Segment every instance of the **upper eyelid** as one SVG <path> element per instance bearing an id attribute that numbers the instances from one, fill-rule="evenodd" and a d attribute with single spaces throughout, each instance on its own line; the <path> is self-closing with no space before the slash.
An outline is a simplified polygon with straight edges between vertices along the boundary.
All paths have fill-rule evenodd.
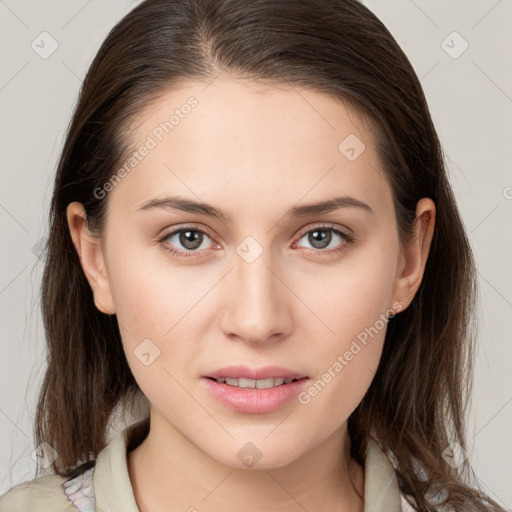
<path id="1" fill-rule="evenodd" d="M 306 234 L 315 229 L 323 229 L 337 231 L 347 236 L 351 236 L 351 230 L 332 223 L 320 223 L 314 223 L 305 227 L 299 231 L 295 238 L 302 238 Z M 197 225 L 189 225 L 185 224 L 175 228 L 159 237 L 160 240 L 164 240 L 175 234 L 188 229 L 195 231 L 202 232 L 210 237 L 214 242 L 214 238 L 207 228 L 201 227 Z"/>
<path id="2" fill-rule="evenodd" d="M 210 231 L 209 230 L 203 227 L 201 227 L 193 225 L 189 225 L 185 224 L 186 225 L 179 226 L 175 228 L 172 228 L 169 232 L 165 233 L 159 237 L 160 239 L 165 238 L 163 239 L 170 237 L 171 235 L 175 235 L 175 234 L 188 229 L 194 231 L 202 232 L 206 234 L 212 239 L 215 237 L 210 233 Z"/>

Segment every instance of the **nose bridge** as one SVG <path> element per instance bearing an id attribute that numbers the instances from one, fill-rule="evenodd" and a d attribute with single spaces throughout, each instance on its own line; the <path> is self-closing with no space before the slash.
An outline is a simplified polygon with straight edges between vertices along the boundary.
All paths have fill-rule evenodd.
<path id="1" fill-rule="evenodd" d="M 226 317 L 228 323 L 225 327 L 227 331 L 237 335 L 242 338 L 253 341 L 263 341 L 274 334 L 281 333 L 289 327 L 284 290 L 284 285 L 278 277 L 279 273 L 279 267 L 273 259 L 270 247 L 264 247 L 254 236 L 246 236 L 235 249 L 233 281 L 235 281 L 233 295 Z"/>
<path id="2" fill-rule="evenodd" d="M 262 314 L 264 305 L 272 306 L 271 302 L 275 302 L 275 294 L 280 291 L 276 290 L 275 275 L 272 271 L 276 265 L 273 261 L 270 247 L 264 246 L 254 237 L 249 235 L 236 247 L 235 272 L 239 290 L 238 289 L 240 299 L 252 301 L 252 307 L 257 307 Z"/>

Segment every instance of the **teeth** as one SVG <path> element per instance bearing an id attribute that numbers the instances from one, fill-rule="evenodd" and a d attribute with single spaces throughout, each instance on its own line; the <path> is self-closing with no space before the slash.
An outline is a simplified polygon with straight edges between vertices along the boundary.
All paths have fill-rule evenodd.
<path id="1" fill-rule="evenodd" d="M 243 388 L 248 388 L 267 389 L 292 382 L 295 379 L 291 378 L 272 378 L 255 380 L 246 378 L 217 378 L 217 382 L 221 383 L 225 383 L 232 386 Z"/>

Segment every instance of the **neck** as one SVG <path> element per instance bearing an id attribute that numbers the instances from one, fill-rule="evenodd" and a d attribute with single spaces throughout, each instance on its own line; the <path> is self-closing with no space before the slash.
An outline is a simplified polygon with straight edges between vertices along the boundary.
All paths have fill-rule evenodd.
<path id="1" fill-rule="evenodd" d="M 155 512 L 160 510 L 213 511 L 235 512 L 243 508 L 245 512 L 259 512 L 263 509 L 270 512 L 295 511 L 299 510 L 363 512 L 364 471 L 350 455 L 350 439 L 345 423 L 328 438 L 292 462 L 282 466 L 258 470 L 257 465 L 249 469 L 240 469 L 228 466 L 211 457 L 190 442 L 152 407 L 149 434 L 139 445 L 128 453 L 128 469 L 136 501 L 141 512 Z"/>

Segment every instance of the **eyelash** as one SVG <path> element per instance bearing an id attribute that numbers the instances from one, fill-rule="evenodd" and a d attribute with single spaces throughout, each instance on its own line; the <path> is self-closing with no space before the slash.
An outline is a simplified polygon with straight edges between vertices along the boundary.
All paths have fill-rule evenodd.
<path id="1" fill-rule="evenodd" d="M 315 225 L 300 234 L 298 241 L 306 235 L 316 230 L 330 231 L 340 236 L 345 242 L 336 248 L 323 250 L 319 249 L 308 249 L 308 252 L 311 251 L 322 254 L 320 255 L 334 256 L 346 250 L 347 246 L 353 246 L 356 240 L 353 237 L 331 225 L 319 224 L 320 225 Z M 195 253 L 202 252 L 195 250 L 183 251 L 173 248 L 165 246 L 164 242 L 176 234 L 185 231 L 195 231 L 206 235 L 211 239 L 212 239 L 211 235 L 206 231 L 195 226 L 186 226 L 186 225 L 165 234 L 161 237 L 158 240 L 164 250 L 176 256 L 186 258 L 195 256 Z"/>

